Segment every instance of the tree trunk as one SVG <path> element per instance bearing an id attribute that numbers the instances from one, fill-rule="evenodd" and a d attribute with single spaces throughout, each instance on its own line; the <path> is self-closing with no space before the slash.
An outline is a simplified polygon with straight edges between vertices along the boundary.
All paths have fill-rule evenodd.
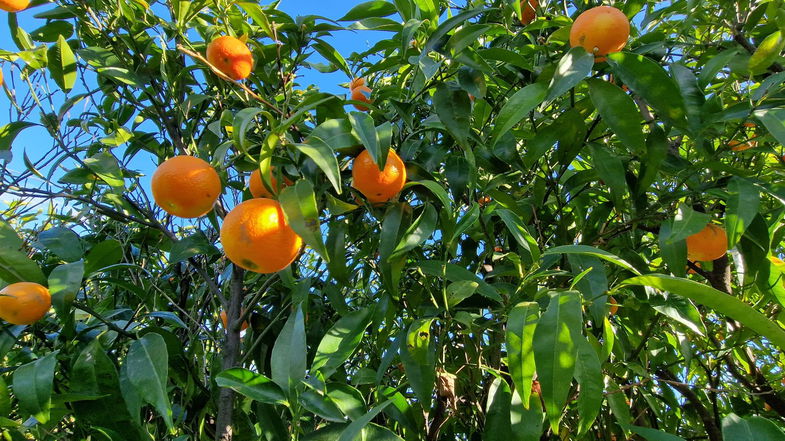
<path id="1" fill-rule="evenodd" d="M 240 351 L 240 327 L 237 322 L 241 315 L 241 303 L 243 296 L 243 284 L 244 270 L 234 265 L 230 287 L 230 296 L 227 317 L 226 338 L 223 350 L 223 371 L 235 367 Z M 232 423 L 234 399 L 234 392 L 228 388 L 221 388 L 219 392 L 215 441 L 231 441 L 233 436 Z"/>

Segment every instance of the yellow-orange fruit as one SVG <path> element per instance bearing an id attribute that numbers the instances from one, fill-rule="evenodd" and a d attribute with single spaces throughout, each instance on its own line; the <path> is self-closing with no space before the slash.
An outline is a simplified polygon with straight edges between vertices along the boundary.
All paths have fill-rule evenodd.
<path id="1" fill-rule="evenodd" d="M 523 26 L 530 24 L 535 18 L 536 16 L 536 10 L 539 5 L 539 0 L 521 0 L 521 14 L 520 21 Z"/>
<path id="2" fill-rule="evenodd" d="M 151 184 L 154 200 L 163 210 L 172 215 L 185 218 L 193 218 L 201 216 L 209 212 L 218 198 L 222 190 L 220 178 L 214 168 L 207 162 L 199 158 L 186 155 L 181 155 L 168 159 L 157 168 L 153 175 Z"/>
<path id="3" fill-rule="evenodd" d="M 610 315 L 614 315 L 618 312 L 619 306 L 618 302 L 616 301 L 614 297 L 609 297 L 608 300 L 611 306 L 609 308 L 609 313 Z"/>
<path id="4" fill-rule="evenodd" d="M 220 313 L 220 317 L 222 321 L 225 330 L 228 326 L 227 322 L 228 322 L 227 312 L 222 310 Z M 245 330 L 247 329 L 249 325 L 247 321 L 243 321 L 242 325 L 241 326 L 241 331 Z M 240 313 L 244 315 L 244 311 Z"/>
<path id="5" fill-rule="evenodd" d="M 391 148 L 388 154 L 386 163 L 383 171 L 379 169 L 367 150 L 363 150 L 354 160 L 352 166 L 353 187 L 359 191 L 372 203 L 379 203 L 387 201 L 399 193 L 403 187 L 406 181 L 406 170 L 402 160 Z"/>
<path id="6" fill-rule="evenodd" d="M 725 255 L 727 251 L 727 236 L 725 231 L 722 227 L 709 223 L 704 229 L 697 233 L 686 238 L 688 257 L 693 260 L 702 261 L 713 261 Z"/>
<path id="7" fill-rule="evenodd" d="M 349 88 L 350 90 L 354 90 L 355 88 L 365 86 L 366 83 L 364 78 L 355 78 L 351 80 Z"/>
<path id="8" fill-rule="evenodd" d="M 736 140 L 732 140 L 728 142 L 728 146 L 730 146 L 732 151 L 744 151 L 752 148 L 757 147 L 757 141 L 750 141 L 742 143 L 742 142 Z"/>
<path id="9" fill-rule="evenodd" d="M 570 41 L 571 47 L 582 47 L 589 52 L 595 55 L 595 62 L 605 61 L 605 56 L 611 53 L 618 52 L 625 46 L 630 33 L 630 26 L 629 21 L 622 11 L 616 8 L 608 6 L 599 6 L 590 9 L 580 14 L 573 24 L 570 33 Z"/>
<path id="10" fill-rule="evenodd" d="M 234 37 L 230 36 L 222 36 L 213 40 L 207 47 L 206 55 L 208 61 L 220 71 L 234 80 L 241 80 L 246 78 L 250 75 L 253 65 L 253 58 L 251 53 L 246 44 Z"/>
<path id="11" fill-rule="evenodd" d="M 273 196 L 264 185 L 261 178 L 261 173 L 259 169 L 255 169 L 251 174 L 249 182 L 249 189 L 254 198 L 272 198 Z M 277 194 L 281 189 L 273 173 L 275 168 L 271 166 L 270 173 L 270 180 L 271 186 Z M 292 181 L 285 177 L 284 178 L 284 187 L 287 186 L 292 185 Z"/>
<path id="12" fill-rule="evenodd" d="M 4 79 L 3 74 L 1 69 L 0 72 L 0 85 L 2 85 L 4 81 Z"/>
<path id="13" fill-rule="evenodd" d="M 18 282 L 7 286 L 0 291 L 0 318 L 12 324 L 19 325 L 27 325 L 32 324 L 43 318 L 51 306 L 51 297 L 47 288 L 37 283 L 29 282 Z"/>
<path id="14" fill-rule="evenodd" d="M 286 221 L 280 205 L 277 201 L 265 198 L 257 198 L 248 200 L 238 205 L 229 212 L 224 219 L 220 234 L 221 241 L 226 255 L 233 263 L 247 270 L 259 273 L 272 273 L 280 271 L 293 262 L 299 253 L 303 241 L 292 229 Z"/>
<path id="15" fill-rule="evenodd" d="M 351 99 L 357 101 L 361 101 L 369 104 L 373 102 L 369 97 L 372 91 L 373 90 L 363 85 L 352 89 L 351 94 Z M 362 105 L 356 104 L 352 104 L 356 109 L 360 111 L 369 111 L 368 107 Z"/>
<path id="16" fill-rule="evenodd" d="M 9 12 L 18 12 L 23 10 L 27 8 L 30 4 L 30 0 L 0 0 L 0 9 Z"/>
<path id="17" fill-rule="evenodd" d="M 753 122 L 744 122 L 743 125 L 744 127 L 749 128 L 755 128 L 756 126 L 757 125 Z"/>

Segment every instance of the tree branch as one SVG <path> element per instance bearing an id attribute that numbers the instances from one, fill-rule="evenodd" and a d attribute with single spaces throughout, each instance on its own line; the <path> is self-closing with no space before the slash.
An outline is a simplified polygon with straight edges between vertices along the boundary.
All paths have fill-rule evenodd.
<path id="1" fill-rule="evenodd" d="M 228 388 L 221 388 L 219 392 L 215 441 L 231 441 L 233 437 L 232 423 L 234 400 L 234 391 Z M 230 292 L 229 307 L 227 313 L 227 323 L 233 323 L 239 318 L 243 294 L 243 288 L 244 270 L 234 265 L 230 285 Z M 240 331 L 238 327 L 226 326 L 226 338 L 223 350 L 223 371 L 235 367 L 240 351 Z"/>

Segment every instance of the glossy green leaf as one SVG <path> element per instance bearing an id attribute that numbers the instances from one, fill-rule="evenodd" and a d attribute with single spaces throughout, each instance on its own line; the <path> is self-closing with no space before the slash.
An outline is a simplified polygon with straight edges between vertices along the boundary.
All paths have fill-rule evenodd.
<path id="1" fill-rule="evenodd" d="M 452 88 L 445 84 L 441 84 L 437 87 L 433 97 L 434 109 L 447 130 L 461 146 L 467 146 L 467 140 L 469 136 L 471 125 L 471 103 L 468 94 L 464 91 L 460 89 Z"/>
<path id="2" fill-rule="evenodd" d="M 10 150 L 18 134 L 23 130 L 30 127 L 36 126 L 39 124 L 25 121 L 14 121 L 0 127 L 0 151 L 6 150 Z"/>
<path id="3" fill-rule="evenodd" d="M 338 21 L 353 21 L 371 17 L 385 17 L 394 14 L 396 11 L 395 5 L 389 2 L 382 0 L 373 0 L 356 5 Z"/>
<path id="4" fill-rule="evenodd" d="M 54 227 L 41 232 L 38 237 L 39 242 L 47 248 L 65 261 L 72 262 L 80 259 L 83 253 L 82 244 L 78 235 L 70 229 L 62 227 Z"/>
<path id="5" fill-rule="evenodd" d="M 386 211 L 382 221 L 379 248 L 380 269 L 383 282 L 393 295 L 397 296 L 399 283 L 403 266 L 402 258 L 391 262 L 389 258 L 399 242 L 399 238 L 402 233 L 402 223 L 404 215 L 405 205 L 401 203 L 391 205 Z"/>
<path id="6" fill-rule="evenodd" d="M 198 255 L 204 255 L 208 256 L 221 253 L 207 238 L 203 232 L 198 231 L 193 234 L 177 241 L 172 246 L 169 256 L 169 263 L 173 264 L 184 261 Z"/>
<path id="7" fill-rule="evenodd" d="M 341 194 L 341 179 L 339 165 L 334 153 L 330 147 L 318 138 L 311 138 L 309 144 L 294 144 L 294 147 L 306 155 L 314 161 L 325 174 L 335 190 L 337 194 Z"/>
<path id="8" fill-rule="evenodd" d="M 765 316 L 737 298 L 728 295 L 707 285 L 691 280 L 668 276 L 660 274 L 642 275 L 624 281 L 621 286 L 630 285 L 636 285 L 647 286 L 682 296 L 690 299 L 713 310 L 736 320 L 745 326 L 765 337 L 774 344 L 785 350 L 785 331 Z"/>
<path id="9" fill-rule="evenodd" d="M 51 400 L 54 376 L 58 352 L 49 352 L 46 356 L 18 367 L 14 372 L 12 385 L 15 396 L 19 403 L 20 412 L 34 416 L 40 423 L 48 423 L 50 416 Z"/>
<path id="10" fill-rule="evenodd" d="M 123 255 L 122 246 L 119 241 L 113 239 L 109 239 L 94 245 L 85 258 L 85 274 L 89 275 L 103 268 L 116 264 L 121 261 Z"/>
<path id="11" fill-rule="evenodd" d="M 732 249 L 740 239 L 746 229 L 751 223 L 757 214 L 760 204 L 760 193 L 756 186 L 751 182 L 735 175 L 728 183 L 727 189 L 728 195 L 726 206 L 725 221 L 725 227 L 728 239 L 728 248 Z"/>
<path id="12" fill-rule="evenodd" d="M 631 89 L 645 99 L 647 103 L 653 107 L 664 120 L 677 127 L 686 127 L 686 112 L 684 100 L 675 81 L 666 72 L 661 66 L 645 56 L 624 52 L 619 52 L 608 55 L 607 59 L 616 75 Z"/>
<path id="13" fill-rule="evenodd" d="M 346 362 L 362 340 L 364 333 L 370 322 L 372 309 L 365 308 L 350 313 L 341 318 L 330 328 L 322 339 L 318 347 L 310 371 L 320 370 L 325 378 L 329 378 L 342 364 Z"/>
<path id="14" fill-rule="evenodd" d="M 71 48 L 63 35 L 59 35 L 57 42 L 49 48 L 47 56 L 49 70 L 54 81 L 63 91 L 68 92 L 74 87 L 77 75 L 77 66 L 75 56 Z"/>
<path id="15" fill-rule="evenodd" d="M 329 255 L 324 244 L 319 218 L 319 212 L 313 186 L 309 180 L 300 179 L 293 185 L 284 188 L 279 195 L 279 200 L 285 216 L 288 223 L 297 234 L 326 261 L 329 261 Z"/>
<path id="16" fill-rule="evenodd" d="M 561 246 L 550 248 L 543 253 L 543 256 L 557 254 L 575 254 L 593 256 L 605 260 L 621 267 L 635 274 L 641 274 L 630 263 L 611 253 L 595 247 L 584 245 L 564 245 L 566 246 Z"/>
<path id="17" fill-rule="evenodd" d="M 13 283 L 26 281 L 44 284 L 46 280 L 41 270 L 35 262 L 28 258 L 26 254 L 20 250 L 22 242 L 13 229 L 5 222 L 0 219 L 0 279 L 8 283 Z"/>
<path id="18" fill-rule="evenodd" d="M 72 404 L 77 417 L 93 424 L 110 428 L 123 427 L 127 428 L 131 423 L 131 418 L 123 401 L 119 385 L 119 377 L 116 367 L 105 351 L 98 340 L 93 340 L 78 355 L 71 371 L 70 392 L 77 394 L 97 395 L 102 397 L 95 400 L 79 401 Z"/>
<path id="19" fill-rule="evenodd" d="M 54 268 L 51 272 L 48 278 L 48 286 L 52 300 L 52 304 L 61 322 L 68 322 L 71 310 L 71 306 L 78 292 L 81 287 L 84 274 L 84 264 L 81 260 L 76 262 L 60 265 Z"/>
<path id="20" fill-rule="evenodd" d="M 167 388 L 169 357 L 166 344 L 163 337 L 159 334 L 152 332 L 131 343 L 125 361 L 128 379 L 141 400 L 153 405 L 162 417 L 169 428 L 173 427 L 172 411 Z"/>
<path id="21" fill-rule="evenodd" d="M 220 387 L 229 388 L 240 394 L 249 398 L 263 403 L 272 404 L 284 404 L 287 402 L 284 394 L 278 386 L 270 379 L 261 374 L 258 374 L 242 368 L 232 368 L 222 372 L 215 377 L 216 384 Z"/>
<path id="22" fill-rule="evenodd" d="M 395 259 L 401 257 L 421 244 L 431 236 L 435 229 L 437 220 L 437 214 L 432 204 L 426 204 L 422 213 L 405 232 L 402 238 L 388 259 Z"/>
<path id="23" fill-rule="evenodd" d="M 589 79 L 588 81 L 590 98 L 603 120 L 631 153 L 640 154 L 646 151 L 646 139 L 642 129 L 642 117 L 639 110 L 629 95 L 613 84 L 599 79 Z"/>
<path id="24" fill-rule="evenodd" d="M 422 261 L 416 264 L 423 273 L 440 278 L 444 276 L 448 281 L 453 282 L 466 280 L 478 283 L 477 292 L 487 298 L 500 302 L 503 301 L 497 290 L 491 285 L 484 281 L 475 274 L 455 264 L 449 263 L 445 264 L 435 261 Z"/>
<path id="25" fill-rule="evenodd" d="M 541 83 L 533 83 L 518 91 L 508 99 L 496 117 L 488 145 L 492 146 L 496 144 L 500 138 L 521 121 L 545 99 L 548 87 Z"/>
<path id="26" fill-rule="evenodd" d="M 578 425 L 578 432 L 579 436 L 587 432 L 592 426 L 600 411 L 603 400 L 603 374 L 600 360 L 595 350 L 587 340 L 580 338 L 575 341 L 578 347 L 575 371 L 575 377 L 578 383 L 580 391 L 577 402 L 578 411 L 580 419 Z"/>
<path id="27" fill-rule="evenodd" d="M 312 389 L 308 389 L 299 395 L 300 402 L 305 409 L 328 421 L 339 422 L 344 422 L 345 418 L 343 414 L 336 404 L 327 396 Z"/>
<path id="28" fill-rule="evenodd" d="M 591 143 L 589 146 L 591 153 L 592 164 L 599 178 L 601 178 L 610 190 L 611 198 L 619 211 L 625 211 L 626 207 L 625 201 L 628 200 L 629 191 L 626 180 L 624 164 L 619 156 L 608 150 L 607 146 Z"/>
<path id="29" fill-rule="evenodd" d="M 629 426 L 632 422 L 632 417 L 630 408 L 627 400 L 627 396 L 624 391 L 610 377 L 606 376 L 605 378 L 606 398 L 611 412 L 615 418 L 616 423 L 623 428 Z"/>
<path id="30" fill-rule="evenodd" d="M 761 43 L 749 59 L 748 64 L 750 71 L 756 74 L 762 73 L 775 62 L 785 48 L 785 36 L 781 30 L 777 30 L 766 37 Z"/>
<path id="31" fill-rule="evenodd" d="M 708 214 L 696 211 L 685 204 L 680 204 L 677 208 L 677 213 L 676 213 L 668 240 L 671 243 L 682 240 L 703 230 L 710 221 L 712 217 Z"/>
<path id="32" fill-rule="evenodd" d="M 355 441 L 358 436 L 363 432 L 363 430 L 370 422 L 374 418 L 392 402 L 389 401 L 385 401 L 372 409 L 362 417 L 357 419 L 346 427 L 340 434 L 337 441 Z"/>
<path id="33" fill-rule="evenodd" d="M 427 58 L 428 54 L 442 45 L 447 34 L 468 20 L 488 10 L 486 7 L 480 7 L 463 11 L 448 19 L 438 26 L 434 32 L 430 36 L 423 47 L 420 57 L 420 60 Z M 438 22 L 438 10 L 434 16 L 428 17 L 418 17 L 418 18 L 431 20 L 432 26 Z M 418 0 L 430 2 L 435 0 Z"/>
<path id="34" fill-rule="evenodd" d="M 753 112 L 754 116 L 758 118 L 769 132 L 781 145 L 785 145 L 785 108 L 769 108 L 767 109 L 758 109 Z"/>
<path id="35" fill-rule="evenodd" d="M 529 255 L 532 262 L 536 262 L 540 256 L 540 251 L 539 246 L 534 238 L 528 231 L 519 217 L 511 211 L 506 209 L 500 209 L 496 211 L 515 240 Z"/>
<path id="36" fill-rule="evenodd" d="M 581 47 L 574 47 L 567 52 L 560 60 L 556 66 L 556 70 L 549 84 L 545 101 L 550 101 L 566 92 L 577 85 L 580 81 L 590 75 L 594 65 L 594 56 Z"/>
<path id="37" fill-rule="evenodd" d="M 682 438 L 674 435 L 669 434 L 665 432 L 650 428 L 644 427 L 634 426 L 630 426 L 624 425 L 623 428 L 630 431 L 635 433 L 641 436 L 648 441 L 686 441 Z"/>
<path id="38" fill-rule="evenodd" d="M 517 391 L 513 391 L 512 397 L 510 418 L 511 422 L 511 432 L 513 441 L 539 441 L 542 434 L 545 430 L 544 426 L 545 420 L 545 415 L 543 411 L 540 396 L 536 393 L 532 394 L 529 401 L 525 407 Z"/>
<path id="39" fill-rule="evenodd" d="M 483 438 L 484 441 L 509 441 L 512 435 L 510 405 L 512 397 L 510 388 L 506 381 L 500 377 L 496 377 L 490 387 L 486 407 L 485 424 Z"/>
<path id="40" fill-rule="evenodd" d="M 371 157 L 378 166 L 380 170 L 384 169 L 386 162 L 388 151 L 381 148 L 377 132 L 372 117 L 366 113 L 353 111 L 349 113 L 348 118 L 355 133 Z"/>
<path id="41" fill-rule="evenodd" d="M 291 397 L 294 389 L 305 376 L 307 367 L 306 363 L 307 349 L 303 309 L 298 305 L 288 318 L 276 340 L 272 352 L 271 365 L 272 381 L 276 384 Z"/>
<path id="42" fill-rule="evenodd" d="M 416 319 L 410 326 L 406 336 L 405 344 L 400 347 L 400 355 L 407 379 L 418 400 L 422 405 L 424 409 L 429 409 L 436 376 L 436 357 L 435 342 L 431 334 L 430 328 L 434 319 Z"/>
<path id="43" fill-rule="evenodd" d="M 123 191 L 125 187 L 124 179 L 122 171 L 116 158 L 110 152 L 106 151 L 85 159 L 84 164 L 104 182 L 117 191 Z"/>
<path id="44" fill-rule="evenodd" d="M 563 415 L 562 411 L 566 403 L 571 384 L 571 379 L 574 373 L 578 349 L 575 340 L 581 335 L 582 319 L 580 297 L 577 292 L 563 292 L 552 294 L 549 306 L 541 317 L 534 333 L 534 341 L 533 348 L 538 377 L 541 387 L 545 408 L 552 430 L 558 431 L 559 423 Z"/>
<path id="45" fill-rule="evenodd" d="M 533 349 L 535 331 L 539 317 L 539 304 L 532 302 L 521 302 L 510 311 L 507 322 L 506 332 L 507 363 L 517 394 L 522 398 L 522 405 L 528 409 L 532 390 L 532 386 L 535 370 L 535 361 Z"/>

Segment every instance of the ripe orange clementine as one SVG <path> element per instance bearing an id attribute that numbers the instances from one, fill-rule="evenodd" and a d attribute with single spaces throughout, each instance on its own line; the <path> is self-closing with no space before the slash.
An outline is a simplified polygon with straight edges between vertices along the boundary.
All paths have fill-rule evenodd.
<path id="1" fill-rule="evenodd" d="M 350 90 L 354 90 L 355 88 L 365 86 L 366 83 L 364 78 L 359 77 L 351 80 L 349 87 Z"/>
<path id="2" fill-rule="evenodd" d="M 753 122 L 744 122 L 743 125 L 744 127 L 749 128 L 755 128 L 757 125 Z"/>
<path id="3" fill-rule="evenodd" d="M 351 90 L 351 99 L 357 101 L 361 101 L 369 104 L 373 102 L 370 97 L 372 90 L 366 86 L 362 85 L 355 88 Z M 356 109 L 360 111 L 369 111 L 368 107 L 362 105 L 356 104 L 352 104 Z"/>
<path id="4" fill-rule="evenodd" d="M 535 19 L 537 7 L 539 6 L 539 0 L 521 0 L 521 15 L 520 20 L 521 24 L 525 26 L 529 24 Z"/>
<path id="5" fill-rule="evenodd" d="M 616 8 L 608 6 L 600 6 L 589 9 L 580 14 L 573 24 L 570 33 L 570 47 L 582 47 L 589 52 L 595 54 L 595 62 L 605 61 L 605 56 L 611 53 L 618 52 L 625 46 L 630 33 L 630 26 L 629 21 L 624 13 Z"/>
<path id="6" fill-rule="evenodd" d="M 752 148 L 757 147 L 757 141 L 752 140 L 744 143 L 736 140 L 732 140 L 728 142 L 728 146 L 730 146 L 732 151 L 744 151 Z"/>
<path id="7" fill-rule="evenodd" d="M 181 155 L 168 159 L 157 168 L 152 177 L 152 191 L 155 202 L 165 211 L 172 215 L 185 218 L 194 218 L 209 213 L 222 191 L 220 178 L 214 168 L 207 162 L 199 158 L 186 155 Z"/>
<path id="8" fill-rule="evenodd" d="M 207 61 L 228 76 L 236 81 L 244 79 L 250 75 L 253 65 L 253 58 L 251 53 L 246 44 L 234 37 L 230 36 L 222 36 L 213 40 L 207 47 Z"/>
<path id="9" fill-rule="evenodd" d="M 286 221 L 280 205 L 277 201 L 265 198 L 257 198 L 248 200 L 238 205 L 229 212 L 224 219 L 220 234 L 221 241 L 226 255 L 233 263 L 247 270 L 259 273 L 272 273 L 280 271 L 293 262 L 299 253 L 302 241 Z"/>
<path id="10" fill-rule="evenodd" d="M 220 317 L 222 321 L 224 328 L 226 329 L 228 325 L 227 323 L 228 319 L 226 311 L 221 310 L 223 311 L 220 312 Z M 247 321 L 243 321 L 242 325 L 241 326 L 241 331 L 245 330 L 247 329 L 249 325 Z M 245 313 L 246 312 L 242 310 L 241 315 Z"/>
<path id="11" fill-rule="evenodd" d="M 0 318 L 10 323 L 17 325 L 27 325 L 32 324 L 43 318 L 51 306 L 51 297 L 47 288 L 37 283 L 29 282 L 19 282 L 7 286 L 0 291 Z"/>
<path id="12" fill-rule="evenodd" d="M 254 198 L 272 198 L 273 196 L 263 184 L 261 177 L 261 173 L 259 169 L 255 169 L 250 176 L 249 185 L 249 189 Z M 277 180 L 273 174 L 274 167 L 271 167 L 270 172 L 270 184 L 277 194 L 281 189 L 278 185 Z M 292 185 L 292 181 L 285 177 L 284 178 L 284 187 L 287 186 Z"/>
<path id="13" fill-rule="evenodd" d="M 379 203 L 387 201 L 399 193 L 403 187 L 406 181 L 406 170 L 402 160 L 395 152 L 394 150 L 390 149 L 388 154 L 386 163 L 383 171 L 381 171 L 371 157 L 367 150 L 363 150 L 354 160 L 352 166 L 353 187 L 359 191 L 372 203 Z"/>
<path id="14" fill-rule="evenodd" d="M 492 202 L 492 198 L 491 197 L 486 195 L 479 198 L 478 201 L 477 201 L 480 207 L 483 207 L 487 205 Z"/>
<path id="15" fill-rule="evenodd" d="M 23 10 L 27 8 L 30 4 L 30 0 L 0 0 L 0 9 L 9 12 L 18 12 Z"/>
<path id="16" fill-rule="evenodd" d="M 611 306 L 609 308 L 609 313 L 610 315 L 614 315 L 618 312 L 619 306 L 618 302 L 616 301 L 614 297 L 609 297 L 608 300 Z"/>
<path id="17" fill-rule="evenodd" d="M 686 238 L 688 257 L 693 260 L 704 261 L 713 261 L 723 256 L 727 251 L 727 236 L 725 231 L 722 227 L 709 223 L 704 229 L 697 233 Z"/>

